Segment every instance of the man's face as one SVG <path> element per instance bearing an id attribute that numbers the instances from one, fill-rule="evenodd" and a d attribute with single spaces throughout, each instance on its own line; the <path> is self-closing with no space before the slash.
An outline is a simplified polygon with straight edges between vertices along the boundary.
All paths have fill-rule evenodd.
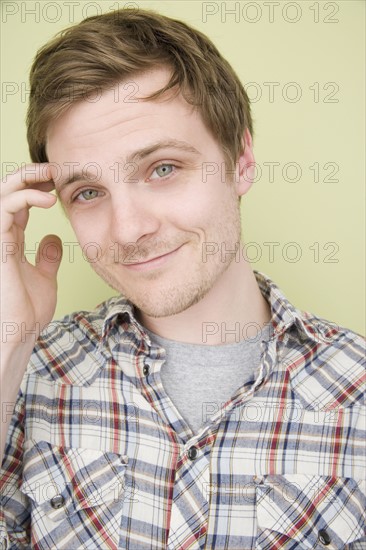
<path id="1" fill-rule="evenodd" d="M 49 161 L 58 165 L 62 170 L 54 170 L 56 188 L 80 244 L 96 272 L 110 285 L 129 299 L 146 315 L 156 317 L 173 315 L 185 310 L 222 284 L 222 280 L 233 267 L 234 254 L 224 252 L 233 250 L 240 239 L 239 185 L 235 182 L 239 172 L 238 166 L 233 181 L 226 180 L 223 151 L 204 125 L 199 114 L 180 96 L 167 95 L 162 99 L 150 101 L 136 100 L 159 89 L 168 81 L 169 73 L 166 68 L 157 68 L 117 87 L 92 100 L 77 103 L 49 128 L 47 150 Z M 206 243 L 216 243 L 220 251 L 210 256 L 205 253 L 214 247 Z M 71 182 L 63 184 L 68 178 L 82 172 L 86 174 L 71 178 Z"/>

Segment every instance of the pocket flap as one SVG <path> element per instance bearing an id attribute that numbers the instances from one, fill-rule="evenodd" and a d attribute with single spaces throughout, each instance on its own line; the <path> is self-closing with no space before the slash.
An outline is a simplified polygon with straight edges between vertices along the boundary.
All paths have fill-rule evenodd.
<path id="1" fill-rule="evenodd" d="M 36 442 L 26 451 L 24 459 L 23 481 L 20 490 L 25 494 L 54 521 L 75 513 L 82 508 L 91 508 L 120 498 L 124 488 L 124 478 L 128 459 L 127 455 L 123 455 L 91 449 L 76 448 L 56 446 L 44 441 Z"/>
<path id="2" fill-rule="evenodd" d="M 330 550 L 338 550 L 346 544 L 361 538 L 365 535 L 364 529 L 365 523 L 365 496 L 355 480 L 348 478 L 340 478 L 294 474 L 282 476 L 264 476 L 261 484 L 257 485 L 257 515 L 258 525 L 261 531 L 259 538 L 259 547 L 264 550 L 268 550 L 274 547 L 279 548 L 285 547 L 285 543 L 290 539 L 297 541 L 304 548 L 314 548 L 325 533 L 327 540 L 326 548 Z"/>

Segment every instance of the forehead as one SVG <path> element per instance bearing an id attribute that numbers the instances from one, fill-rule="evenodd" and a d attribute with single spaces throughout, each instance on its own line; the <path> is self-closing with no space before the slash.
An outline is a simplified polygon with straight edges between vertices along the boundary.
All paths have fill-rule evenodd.
<path id="1" fill-rule="evenodd" d="M 221 146 L 204 124 L 200 113 L 193 105 L 188 103 L 177 90 L 169 90 L 157 99 L 149 100 L 142 99 L 161 89 L 169 82 L 170 74 L 168 70 L 160 68 L 138 75 L 132 80 L 121 81 L 117 87 L 107 90 L 93 98 L 76 103 L 50 126 L 47 138 L 46 149 L 55 182 L 59 183 L 65 179 L 68 174 L 93 163 L 99 166 L 103 171 L 117 162 L 125 164 L 138 153 L 152 147 L 156 150 L 168 149 L 160 145 L 157 149 L 156 144 L 171 142 L 184 142 L 184 147 L 180 147 L 180 156 L 184 148 L 186 153 L 195 154 L 198 163 L 197 151 L 201 157 L 212 159 L 222 156 Z M 166 152 L 165 156 L 171 156 L 171 152 Z"/>
<path id="2" fill-rule="evenodd" d="M 123 124 L 127 127 L 135 124 L 143 126 L 148 117 L 169 117 L 171 126 L 177 118 L 191 115 L 195 118 L 200 119 L 198 112 L 189 104 L 185 100 L 182 95 L 175 90 L 169 90 L 157 99 L 152 100 L 144 99 L 164 87 L 168 82 L 171 74 L 168 68 L 158 67 L 133 76 L 117 83 L 112 87 L 104 91 L 96 90 L 95 95 L 84 99 L 75 103 L 59 118 L 49 125 L 46 141 L 46 149 L 49 159 L 53 146 L 53 140 L 67 138 L 67 143 L 71 139 L 91 137 L 96 130 L 99 136 L 107 131 L 113 131 L 119 124 Z"/>

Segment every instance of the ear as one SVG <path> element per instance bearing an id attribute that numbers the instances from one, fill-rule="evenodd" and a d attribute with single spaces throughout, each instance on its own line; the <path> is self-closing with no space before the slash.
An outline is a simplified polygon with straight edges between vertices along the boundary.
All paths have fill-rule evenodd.
<path id="1" fill-rule="evenodd" d="M 255 161 L 253 152 L 252 139 L 251 135 L 248 129 L 246 129 L 243 137 L 242 144 L 242 151 L 237 162 L 237 164 L 239 171 L 239 177 L 237 181 L 237 191 L 239 197 L 247 193 L 253 183 L 255 171 Z"/>

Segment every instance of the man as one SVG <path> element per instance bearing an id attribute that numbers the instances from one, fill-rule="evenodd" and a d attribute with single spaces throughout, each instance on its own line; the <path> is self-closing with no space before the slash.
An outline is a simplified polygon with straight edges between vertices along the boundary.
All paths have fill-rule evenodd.
<path id="1" fill-rule="evenodd" d="M 231 549 L 362 548 L 365 543 L 364 435 L 365 431 L 363 341 L 359 335 L 296 309 L 264 274 L 253 272 L 244 256 L 236 253 L 240 245 L 240 198 L 249 190 L 253 177 L 252 126 L 248 97 L 232 69 L 206 37 L 182 23 L 150 12 L 123 10 L 88 19 L 59 36 L 39 52 L 31 72 L 32 91 L 28 119 L 28 141 L 36 177 L 24 170 L 11 175 L 2 186 L 2 237 L 15 250 L 3 265 L 3 322 L 15 323 L 23 329 L 4 344 L 1 375 L 3 404 L 17 399 L 13 417 L 1 446 L 5 449 L 2 474 L 2 547 L 25 548 Z M 51 234 L 41 242 L 35 267 L 21 260 L 21 249 L 30 206 L 51 208 L 55 203 L 54 188 L 82 247 L 94 242 L 99 254 L 90 259 L 93 269 L 119 293 L 92 312 L 78 312 L 50 325 L 56 302 L 56 273 L 60 260 L 61 242 Z M 238 342 L 234 331 L 222 341 L 222 328 L 238 325 L 243 338 Z M 203 327 L 220 327 L 204 340 Z M 208 166 L 225 167 L 210 172 Z M 39 336 L 34 347 L 31 334 Z"/>

